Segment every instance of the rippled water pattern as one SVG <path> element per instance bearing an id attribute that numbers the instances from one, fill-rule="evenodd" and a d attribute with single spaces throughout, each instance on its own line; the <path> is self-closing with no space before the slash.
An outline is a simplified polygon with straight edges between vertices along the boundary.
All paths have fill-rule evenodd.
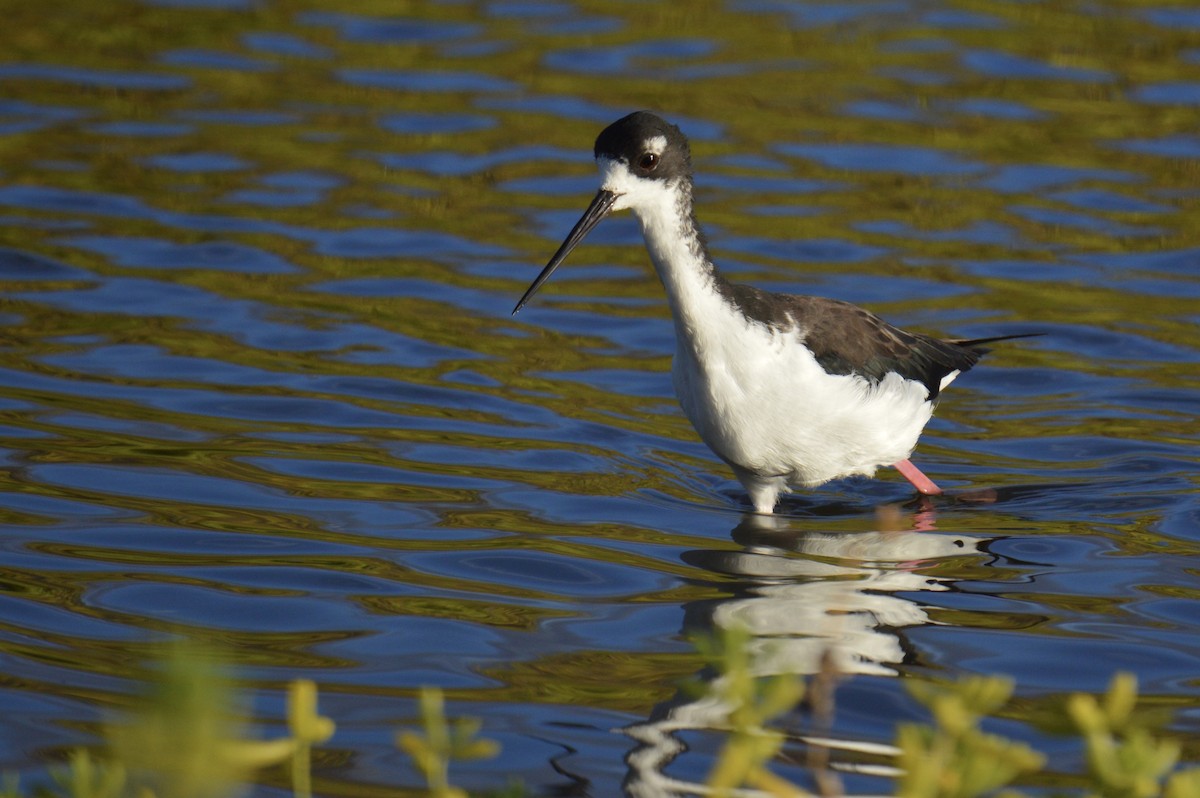
<path id="1" fill-rule="evenodd" d="M 1078 751 L 1051 733 L 1048 718 L 1064 690 L 1100 690 L 1118 668 L 1136 672 L 1149 703 L 1173 708 L 1188 760 L 1200 759 L 1200 504 L 1196 456 L 1200 382 L 1200 12 L 1185 4 L 885 0 L 830 4 L 740 0 L 678 4 L 527 2 L 397 4 L 308 0 L 65 0 L 49 15 L 37 3 L 9 4 L 0 38 L 0 520 L 4 536 L 0 583 L 0 767 L 35 775 L 62 748 L 94 742 L 97 723 L 135 689 L 157 641 L 183 635 L 213 639 L 229 651 L 266 732 L 281 722 L 283 683 L 309 676 L 340 729 L 316 762 L 323 791 L 341 796 L 419 783 L 391 742 L 396 727 L 413 724 L 419 685 L 445 687 L 453 714 L 478 715 L 504 756 L 455 768 L 457 782 L 481 790 L 518 777 L 539 794 L 678 795 L 705 776 L 718 742 L 718 716 L 677 685 L 705 671 L 686 633 L 746 623 L 760 672 L 809 672 L 830 647 L 848 677 L 838 690 L 835 761 L 888 764 L 862 744 L 889 742 L 895 722 L 918 716 L 902 677 L 1002 672 L 1017 677 L 1021 701 L 1002 729 L 1051 753 L 1055 773 L 1077 770 Z M 940 500 L 921 508 L 893 472 L 792 495 L 773 525 L 746 518 L 743 492 L 680 416 L 667 376 L 674 332 L 633 220 L 609 219 L 519 317 L 508 311 L 596 190 L 590 144 L 602 125 L 641 106 L 664 112 L 692 138 L 700 215 L 719 263 L 738 281 L 860 302 L 902 326 L 962 338 L 1039 331 L 1045 336 L 1003 344 L 948 392 L 914 459 L 951 493 L 994 489 L 994 502 Z M 887 792 L 886 778 L 847 774 L 850 793 Z M 803 712 L 788 750 L 803 763 Z M 807 784 L 802 766 L 780 764 L 781 773 Z"/>

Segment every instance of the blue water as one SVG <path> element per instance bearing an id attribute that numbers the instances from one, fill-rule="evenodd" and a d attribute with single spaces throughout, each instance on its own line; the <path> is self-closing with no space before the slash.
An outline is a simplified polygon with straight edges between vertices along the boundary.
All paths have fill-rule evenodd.
<path id="1" fill-rule="evenodd" d="M 1200 407 L 1200 234 L 1195 223 L 1200 19 L 1186 8 L 890 2 L 592 6 L 557 3 L 432 4 L 377 17 L 341 3 L 303 11 L 264 3 L 179 0 L 105 6 L 70 1 L 52 18 L 21 10 L 0 35 L 0 693 L 0 766 L 36 780 L 63 748 L 96 743 L 98 723 L 132 691 L 163 639 L 199 636 L 227 650 L 263 731 L 277 730 L 287 680 L 311 677 L 339 730 L 315 762 L 326 795 L 417 786 L 420 776 L 392 745 L 395 730 L 415 724 L 417 688 L 443 686 L 451 713 L 477 716 L 504 754 L 453 768 L 455 784 L 482 791 L 519 777 L 535 794 L 680 795 L 707 774 L 723 720 L 679 684 L 706 671 L 687 634 L 748 625 L 756 671 L 811 673 L 828 650 L 840 668 L 833 761 L 888 765 L 864 745 L 890 743 L 896 723 L 921 717 L 902 680 L 1000 672 L 1015 677 L 1022 702 L 1000 729 L 1053 755 L 1052 772 L 1076 772 L 1079 752 L 1044 723 L 1065 691 L 1101 691 L 1117 669 L 1135 672 L 1147 702 L 1172 707 L 1187 761 L 1200 757 L 1197 418 Z M 517 318 L 508 312 L 596 190 L 591 141 L 607 122 L 643 106 L 677 121 L 693 141 L 699 217 L 727 274 L 763 287 L 849 299 L 911 329 L 964 338 L 1038 331 L 1043 337 L 1004 343 L 948 391 L 913 460 L 952 496 L 921 505 L 893 472 L 792 494 L 770 524 L 747 516 L 743 491 L 681 417 L 667 375 L 674 332 L 632 219 L 608 219 Z M 781 773 L 804 784 L 805 713 L 796 713 Z M 845 773 L 849 793 L 888 792 L 886 777 Z M 990 489 L 992 502 L 954 498 Z"/>

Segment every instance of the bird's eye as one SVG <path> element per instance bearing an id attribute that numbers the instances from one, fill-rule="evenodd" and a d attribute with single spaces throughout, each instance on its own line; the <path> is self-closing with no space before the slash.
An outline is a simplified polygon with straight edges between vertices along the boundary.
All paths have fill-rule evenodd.
<path id="1" fill-rule="evenodd" d="M 641 170 L 649 172 L 654 170 L 657 166 L 660 160 L 658 155 L 652 152 L 648 152 L 643 154 L 639 160 L 638 165 Z"/>

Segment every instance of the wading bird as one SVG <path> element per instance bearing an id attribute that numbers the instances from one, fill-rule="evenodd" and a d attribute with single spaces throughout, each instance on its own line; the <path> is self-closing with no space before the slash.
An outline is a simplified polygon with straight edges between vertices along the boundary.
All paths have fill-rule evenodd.
<path id="1" fill-rule="evenodd" d="M 923 495 L 940 494 L 939 487 L 908 460 L 942 390 L 986 352 L 982 344 L 1023 335 L 966 340 L 944 340 L 896 328 L 864 309 L 842 301 L 818 297 L 773 293 L 727 281 L 711 260 L 693 208 L 693 178 L 688 141 L 677 127 L 645 111 L 631 114 L 606 127 L 596 139 L 594 150 L 602 185 L 584 214 L 512 311 L 518 312 L 589 232 L 611 212 L 629 209 L 637 216 L 651 260 L 664 287 L 674 322 L 677 346 L 672 371 L 674 388 L 683 410 L 705 443 L 731 467 L 758 513 L 772 513 L 780 493 L 794 486 L 813 487 L 842 476 L 873 475 L 879 466 L 892 465 Z"/>

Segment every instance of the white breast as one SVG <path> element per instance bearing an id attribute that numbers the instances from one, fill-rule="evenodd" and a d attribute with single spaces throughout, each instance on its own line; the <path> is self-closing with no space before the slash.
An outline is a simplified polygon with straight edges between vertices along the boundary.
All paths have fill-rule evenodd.
<path id="1" fill-rule="evenodd" d="M 763 325 L 748 321 L 727 304 L 722 312 L 708 315 L 703 330 L 677 330 L 678 344 L 672 373 L 680 404 L 704 441 L 720 456 L 734 466 L 760 476 L 782 476 L 791 484 L 813 486 L 841 476 L 873 474 L 877 467 L 908 458 L 933 410 L 924 385 L 893 374 L 874 384 L 859 376 L 827 374 L 804 345 L 798 331 L 773 331 Z"/>

